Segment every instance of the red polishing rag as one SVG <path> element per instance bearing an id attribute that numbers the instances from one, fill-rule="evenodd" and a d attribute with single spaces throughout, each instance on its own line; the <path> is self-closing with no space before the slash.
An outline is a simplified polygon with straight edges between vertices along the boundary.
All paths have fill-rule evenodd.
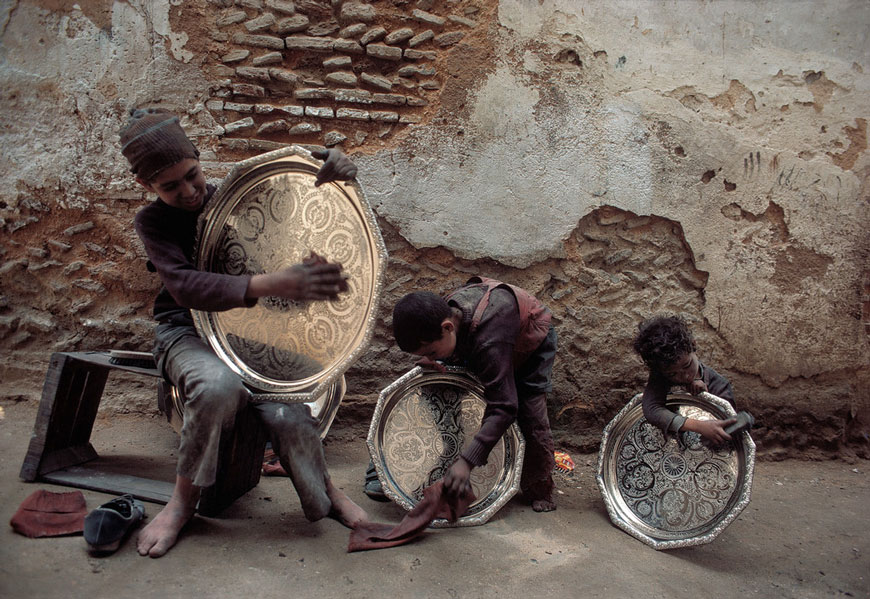
<path id="1" fill-rule="evenodd" d="M 453 523 L 466 512 L 469 505 L 477 499 L 471 492 L 459 498 L 448 497 L 443 487 L 443 481 L 440 480 L 433 485 L 425 489 L 422 501 L 406 514 L 398 525 L 369 522 L 360 524 L 351 532 L 348 547 L 348 552 L 385 548 L 405 544 L 418 536 L 437 518 L 444 518 Z"/>

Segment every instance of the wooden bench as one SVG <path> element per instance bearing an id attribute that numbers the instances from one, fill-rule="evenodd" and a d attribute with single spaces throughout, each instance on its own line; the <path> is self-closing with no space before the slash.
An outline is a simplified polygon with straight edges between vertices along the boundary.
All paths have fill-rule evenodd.
<path id="1" fill-rule="evenodd" d="M 140 499 L 165 504 L 170 498 L 174 485 L 174 478 L 170 481 L 150 479 L 130 474 L 119 474 L 102 465 L 90 439 L 102 396 L 110 371 L 119 371 L 163 379 L 156 369 L 111 363 L 109 352 L 58 352 L 51 355 L 32 436 L 19 476 L 26 481 L 40 481 L 120 495 L 128 493 Z M 267 434 L 250 409 L 244 409 L 238 414 L 232 434 L 221 440 L 216 481 L 212 487 L 203 489 L 198 508 L 199 513 L 206 516 L 215 516 L 256 485 L 260 478 Z M 164 396 L 158 403 L 169 419 L 172 403 Z"/>

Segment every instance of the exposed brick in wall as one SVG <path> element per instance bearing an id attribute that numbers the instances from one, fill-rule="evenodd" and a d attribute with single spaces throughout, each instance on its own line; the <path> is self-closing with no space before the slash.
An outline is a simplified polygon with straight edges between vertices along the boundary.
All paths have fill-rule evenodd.
<path id="1" fill-rule="evenodd" d="M 689 319 L 699 346 L 699 356 L 733 381 L 740 406 L 752 407 L 760 426 L 753 434 L 761 451 L 774 455 L 852 456 L 866 450 L 866 427 L 848 407 L 856 391 L 845 383 L 836 387 L 842 409 L 832 413 L 813 400 L 814 379 L 796 380 L 773 389 L 759 383 L 757 376 L 741 373 L 730 361 L 733 351 L 716 331 L 717 324 L 700 318 L 708 274 L 697 269 L 680 224 L 660 217 L 644 216 L 605 206 L 582 218 L 564 243 L 562 255 L 520 270 L 486 259 L 473 261 L 459 258 L 445 248 L 416 249 L 385 221 L 380 222 L 390 256 L 383 300 L 372 343 L 348 373 L 348 395 L 338 415 L 341 425 L 364 429 L 370 417 L 374 398 L 390 382 L 413 366 L 414 357 L 400 352 L 391 341 L 391 308 L 405 293 L 423 288 L 442 293 L 458 286 L 474 274 L 485 274 L 524 286 L 544 300 L 553 311 L 560 340 L 550 404 L 551 420 L 559 445 L 580 451 L 596 451 L 604 426 L 645 383 L 646 371 L 639 359 L 635 359 L 630 346 L 639 321 L 656 313 L 681 313 Z M 99 203 L 80 215 L 73 226 L 37 202 L 3 210 L 8 234 L 0 250 L 0 352 L 18 357 L 0 368 L 5 379 L 31 378 L 30 399 L 38 397 L 46 352 L 117 348 L 149 350 L 152 343 L 151 305 L 159 284 L 156 276 L 145 271 L 145 258 L 130 232 L 110 225 L 117 218 L 130 222 L 137 206 L 118 201 L 111 208 Z M 149 409 L 153 391 L 145 388 L 133 401 L 125 395 L 120 409 Z M 762 216 L 776 229 L 776 209 Z M 869 285 L 862 300 L 867 321 Z"/>
<path id="2" fill-rule="evenodd" d="M 549 259 L 525 269 L 512 268 L 491 260 L 465 260 L 442 248 L 419 250 L 411 246 L 389 224 L 380 223 L 391 255 L 381 314 L 371 348 L 347 374 L 353 389 L 382 389 L 385 380 L 394 380 L 414 364 L 414 357 L 399 351 L 391 341 L 391 308 L 406 293 L 424 288 L 441 294 L 458 287 L 474 274 L 483 274 L 523 286 L 544 301 L 552 310 L 559 339 L 559 350 L 554 371 L 554 389 L 549 402 L 552 423 L 560 443 L 587 451 L 596 451 L 602 428 L 645 382 L 646 373 L 640 359 L 634 359 L 631 345 L 638 322 L 656 313 L 682 313 L 691 321 L 705 359 L 721 362 L 724 344 L 710 324 L 698 319 L 708 274 L 697 269 L 679 223 L 658 217 L 641 216 L 611 207 L 603 207 L 581 219 L 574 231 L 564 242 L 563 257 Z"/>
<path id="3" fill-rule="evenodd" d="M 267 0 L 202 0 L 175 12 L 174 27 L 183 31 L 204 27 L 202 39 L 191 46 L 203 62 L 204 71 L 215 79 L 204 107 L 213 116 L 222 147 L 237 154 L 251 154 L 273 149 L 288 143 L 312 143 L 350 148 L 367 144 L 373 139 L 386 139 L 408 125 L 425 121 L 429 107 L 436 105 L 444 80 L 443 57 L 476 29 L 486 26 L 478 20 L 484 16 L 474 1 L 350 2 Z"/>
<path id="4" fill-rule="evenodd" d="M 291 143 L 338 145 L 361 153 L 399 146 L 418 123 L 438 127 L 471 109 L 476 85 L 497 60 L 496 4 L 490 0 L 373 0 L 367 3 L 307 0 L 188 0 L 170 3 L 171 30 L 190 37 L 183 47 L 195 70 L 204 74 L 212 86 L 173 87 L 185 101 L 144 90 L 141 95 L 182 113 L 186 128 L 200 145 L 205 171 L 211 179 L 225 175 L 234 160 Z M 464 260 L 444 248 L 418 250 L 384 221 L 380 222 L 391 254 L 384 299 L 373 343 L 348 374 L 349 392 L 338 415 L 339 422 L 367 427 L 376 394 L 414 363 L 392 345 L 389 310 L 403 293 L 422 288 L 445 292 L 476 272 L 499 277 L 531 289 L 553 308 L 561 339 L 550 413 L 560 445 L 595 452 L 604 425 L 643 384 L 646 372 L 629 347 L 637 322 L 656 312 L 681 312 L 690 318 L 703 358 L 733 380 L 740 406 L 751 407 L 761 426 L 752 433 L 764 455 L 868 457 L 867 371 L 844 368 L 812 376 L 793 376 L 774 387 L 734 363 L 738 353 L 718 333 L 715 313 L 706 320 L 707 273 L 697 270 L 679 222 L 602 207 L 583 217 L 552 257 L 520 270 L 489 260 Z M 7 397 L 38 398 L 48 351 L 107 348 L 151 349 L 153 322 L 149 315 L 159 280 L 145 270 L 144 252 L 130 225 L 136 210 L 148 200 L 142 190 L 117 192 L 101 173 L 68 173 L 78 186 L 76 204 L 49 167 L 43 188 L 19 180 L 12 200 L 0 202 L 0 336 L 0 383 Z M 776 268 L 770 282 L 783 292 L 796 293 L 804 281 L 819 280 L 838 263 L 830 252 L 797 243 L 788 229 L 807 221 L 796 218 L 788 194 L 800 194 L 809 207 L 828 200 L 830 173 L 820 183 L 812 164 L 778 163 L 780 156 L 763 145 L 742 157 L 742 173 L 715 157 L 689 174 L 728 196 L 710 220 L 725 218 L 729 224 L 727 261 L 737 264 L 742 256 Z M 823 158 L 866 179 L 866 119 L 853 116 L 834 126 L 835 100 L 846 91 L 820 71 L 808 71 L 782 83 L 811 93 L 777 111 L 798 129 L 810 113 L 824 116 L 819 140 L 807 134 L 798 156 L 801 162 Z M 623 69 L 602 50 L 586 52 L 579 37 L 552 54 L 543 41 L 533 50 L 565 68 L 526 74 L 552 114 L 563 114 L 565 86 L 610 98 L 597 80 L 606 68 Z M 688 82 L 667 94 L 710 122 L 737 124 L 745 130 L 766 129 L 765 102 L 771 102 L 770 89 L 734 80 L 717 94 Z M 39 87 L 39 100 L 63 105 L 58 117 L 94 128 L 112 112 L 121 123 L 129 96 L 115 97 L 109 76 L 102 91 L 114 104 L 73 102 L 52 87 Z M 689 158 L 698 153 L 687 136 L 669 132 L 680 123 L 667 117 L 653 130 L 668 156 L 678 156 L 676 179 L 685 174 Z M 870 335 L 870 275 L 849 287 L 849 304 Z M 83 2 L 84 13 L 100 25 L 100 36 L 112 33 L 111 9 L 105 3 Z M 110 160 L 117 158 L 114 120 L 109 132 L 79 150 L 83 155 L 108 146 Z M 13 86 L 5 94 L 12 115 L 34 103 L 34 97 Z M 153 390 L 145 389 L 141 410 L 153 410 Z M 74 4 L 50 3 L 65 14 L 81 11 Z M 108 389 L 106 394 L 131 388 L 125 383 Z M 770 188 L 757 183 L 769 170 Z M 32 385 L 15 377 L 26 370 Z M 120 409 L 131 409 L 125 397 Z"/>

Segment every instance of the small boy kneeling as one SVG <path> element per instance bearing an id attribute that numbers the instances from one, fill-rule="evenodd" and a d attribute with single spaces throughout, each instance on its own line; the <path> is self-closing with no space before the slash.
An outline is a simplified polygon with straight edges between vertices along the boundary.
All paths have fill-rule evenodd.
<path id="1" fill-rule="evenodd" d="M 697 432 L 709 441 L 717 444 L 731 440 L 731 436 L 724 430 L 736 421 L 736 417 L 725 420 L 699 420 L 682 416 L 666 407 L 666 399 L 671 386 L 682 386 L 694 396 L 705 391 L 728 401 L 734 407 L 733 391 L 730 382 L 711 368 L 700 362 L 696 354 L 696 343 L 685 321 L 679 316 L 660 316 L 645 321 L 639 325 L 639 331 L 634 341 L 634 348 L 649 369 L 649 376 L 642 398 L 643 413 L 647 421 L 659 428 L 666 435 L 683 431 Z"/>

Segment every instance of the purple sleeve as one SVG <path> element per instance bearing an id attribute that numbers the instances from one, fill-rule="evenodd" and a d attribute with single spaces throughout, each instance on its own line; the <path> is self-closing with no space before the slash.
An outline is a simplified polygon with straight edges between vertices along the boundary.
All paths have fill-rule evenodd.
<path id="1" fill-rule="evenodd" d="M 733 390 L 730 382 L 724 377 L 711 368 L 702 363 L 702 379 L 707 387 L 709 393 L 726 400 L 736 409 L 734 398 Z"/>
<path id="2" fill-rule="evenodd" d="M 666 407 L 666 401 L 670 386 L 664 378 L 651 373 L 642 395 L 642 407 L 645 419 L 661 430 L 666 435 L 670 432 L 676 433 L 680 430 L 687 419 Z"/>
<path id="3" fill-rule="evenodd" d="M 480 429 L 469 444 L 464 448 L 461 455 L 472 465 L 477 466 L 485 464 L 492 449 L 515 420 L 518 413 L 518 400 L 513 367 L 513 352 L 514 342 L 519 330 L 519 310 L 511 291 L 497 289 L 493 291 L 483 320 L 474 335 L 473 350 L 470 359 L 471 369 L 481 382 L 484 388 L 485 407 Z M 506 293 L 509 298 L 501 295 Z"/>
<path id="4" fill-rule="evenodd" d="M 212 273 L 198 270 L 193 263 L 185 254 L 180 240 L 174 239 L 172 233 L 177 233 L 182 230 L 160 222 L 159 214 L 151 214 L 147 207 L 136 215 L 135 226 L 137 233 L 142 240 L 149 259 L 156 269 L 166 289 L 177 303 L 185 308 L 207 311 L 222 311 L 239 307 L 250 307 L 257 301 L 245 298 L 251 275 L 231 275 Z"/>

